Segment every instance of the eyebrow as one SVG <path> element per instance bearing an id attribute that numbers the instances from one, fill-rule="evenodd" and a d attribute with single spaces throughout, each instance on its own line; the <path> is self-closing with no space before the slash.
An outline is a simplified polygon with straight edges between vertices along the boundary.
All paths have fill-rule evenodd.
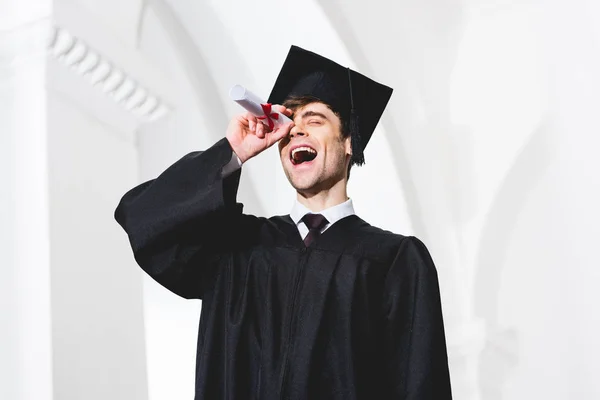
<path id="1" fill-rule="evenodd" d="M 303 112 L 301 118 L 304 119 L 312 116 L 316 116 L 322 118 L 326 120 L 328 120 L 328 118 L 322 113 L 310 110 Z"/>

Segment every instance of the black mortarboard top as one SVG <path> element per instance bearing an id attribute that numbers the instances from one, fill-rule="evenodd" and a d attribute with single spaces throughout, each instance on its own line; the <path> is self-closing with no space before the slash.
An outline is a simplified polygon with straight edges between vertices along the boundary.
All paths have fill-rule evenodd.
<path id="1" fill-rule="evenodd" d="M 267 102 L 274 104 L 283 104 L 285 100 L 292 96 L 311 96 L 331 106 L 333 110 L 339 113 L 344 121 L 350 125 L 348 127 L 352 136 L 352 164 L 364 164 L 363 152 L 391 96 L 393 89 L 376 82 L 369 78 L 322 56 L 296 46 L 292 46 L 285 61 Z"/>

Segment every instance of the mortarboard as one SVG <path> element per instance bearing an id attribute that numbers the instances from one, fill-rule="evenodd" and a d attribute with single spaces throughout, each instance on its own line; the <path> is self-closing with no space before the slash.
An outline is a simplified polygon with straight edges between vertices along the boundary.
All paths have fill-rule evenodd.
<path id="1" fill-rule="evenodd" d="M 292 96 L 310 96 L 329 105 L 333 110 L 341 115 L 343 121 L 347 122 L 352 138 L 352 148 L 353 154 L 351 163 L 360 165 L 364 163 L 363 152 L 391 96 L 393 89 L 377 82 L 349 68 L 340 65 L 318 54 L 308 51 L 296 46 L 292 46 L 285 61 L 269 97 L 268 102 L 275 104 L 283 104 L 285 100 Z"/>

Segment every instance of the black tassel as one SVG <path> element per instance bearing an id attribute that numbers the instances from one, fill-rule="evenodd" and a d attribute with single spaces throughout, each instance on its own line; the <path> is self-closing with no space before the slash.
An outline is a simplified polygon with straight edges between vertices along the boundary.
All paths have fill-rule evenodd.
<path id="1" fill-rule="evenodd" d="M 350 100 L 350 107 L 349 130 L 351 137 L 352 156 L 351 161 L 351 165 L 357 165 L 361 166 L 365 163 L 363 151 L 362 142 L 360 135 L 359 126 L 359 116 L 356 114 L 354 106 L 352 85 L 351 72 L 350 68 L 347 68 L 349 88 Z"/>
<path id="2" fill-rule="evenodd" d="M 350 115 L 349 129 L 351 136 L 352 155 L 351 162 L 354 165 L 364 165 L 365 161 L 364 157 L 363 150 L 362 142 L 359 129 L 359 116 L 355 112 L 353 108 Z"/>

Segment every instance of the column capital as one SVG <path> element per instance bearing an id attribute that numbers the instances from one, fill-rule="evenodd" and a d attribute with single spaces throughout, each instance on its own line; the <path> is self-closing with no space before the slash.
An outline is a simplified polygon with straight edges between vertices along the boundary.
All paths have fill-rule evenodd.
<path id="1" fill-rule="evenodd" d="M 165 116 L 171 109 L 166 103 L 163 96 L 153 89 L 144 84 L 135 74 L 138 71 L 131 71 L 108 57 L 99 49 L 92 48 L 87 42 L 68 30 L 67 28 L 55 25 L 51 28 L 49 39 L 49 56 L 73 73 L 80 76 L 89 85 L 100 91 L 141 122 L 150 122 Z"/>

